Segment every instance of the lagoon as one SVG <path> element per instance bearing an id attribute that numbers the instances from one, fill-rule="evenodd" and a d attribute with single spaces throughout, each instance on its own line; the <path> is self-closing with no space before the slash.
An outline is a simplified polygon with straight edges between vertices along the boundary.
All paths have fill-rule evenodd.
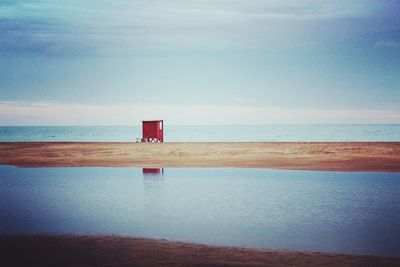
<path id="1" fill-rule="evenodd" d="M 221 245 L 261 248 L 318 251 L 400 257 L 400 173 L 355 173 L 226 168 L 166 168 L 164 172 L 145 174 L 141 168 L 19 168 L 0 165 L 0 234 L 109 234 L 128 235 Z"/>

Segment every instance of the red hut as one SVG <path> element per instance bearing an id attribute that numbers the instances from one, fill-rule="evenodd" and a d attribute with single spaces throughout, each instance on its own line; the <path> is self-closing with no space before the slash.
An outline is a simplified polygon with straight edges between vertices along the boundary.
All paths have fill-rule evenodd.
<path id="1" fill-rule="evenodd" d="M 152 121 L 142 121 L 142 137 L 141 142 L 163 142 L 164 138 L 163 137 L 163 120 L 156 120 Z"/>

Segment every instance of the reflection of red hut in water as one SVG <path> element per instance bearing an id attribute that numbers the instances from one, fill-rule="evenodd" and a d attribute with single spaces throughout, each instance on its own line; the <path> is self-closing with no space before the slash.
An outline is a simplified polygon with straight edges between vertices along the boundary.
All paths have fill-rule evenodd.
<path id="1" fill-rule="evenodd" d="M 164 169 L 162 168 L 143 168 L 143 174 L 157 175 L 162 174 L 164 173 Z"/>
<path id="2" fill-rule="evenodd" d="M 164 139 L 163 130 L 163 120 L 155 120 L 151 121 L 142 121 L 142 138 L 139 140 L 142 142 L 160 142 L 162 143 Z"/>

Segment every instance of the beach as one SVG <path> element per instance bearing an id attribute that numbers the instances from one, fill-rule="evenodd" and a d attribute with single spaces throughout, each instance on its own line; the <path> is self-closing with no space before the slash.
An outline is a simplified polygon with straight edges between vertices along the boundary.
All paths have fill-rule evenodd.
<path id="1" fill-rule="evenodd" d="M 369 256 L 311 252 L 299 252 L 280 250 L 254 249 L 227 247 L 221 247 L 172 241 L 118 236 L 76 236 L 72 235 L 56 236 L 0 236 L 0 251 L 1 263 L 5 266 L 139 266 L 278 266 L 296 266 L 300 267 L 307 266 L 400 266 L 400 258 L 392 258 Z"/>
<path id="2" fill-rule="evenodd" d="M 130 143 L 108 142 L 2 142 L 0 146 L 0 164 L 22 167 L 185 167 L 211 167 L 268 168 L 278 169 L 353 172 L 400 172 L 400 142 L 276 142 L 226 143 L 218 142 L 198 143 L 194 142 L 180 143 Z M 318 252 L 244 248 L 219 246 L 125 236 L 99 235 L 0 235 L 0 257 L 6 266 L 132 266 L 400 266 L 400 258 L 393 258 L 364 255 L 339 254 Z"/>
<path id="3" fill-rule="evenodd" d="M 82 167 L 86 166 L 121 167 L 227 167 L 250 168 L 266 168 L 300 170 L 335 171 L 354 172 L 400 172 L 400 142 L 224 142 L 190 142 L 160 143 L 82 142 L 2 142 L 0 146 L 0 164 L 14 165 L 20 167 Z"/>

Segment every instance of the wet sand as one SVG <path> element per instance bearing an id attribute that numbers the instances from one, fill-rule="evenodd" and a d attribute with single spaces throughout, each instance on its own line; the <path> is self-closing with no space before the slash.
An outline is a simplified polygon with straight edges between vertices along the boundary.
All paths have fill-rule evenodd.
<path id="1" fill-rule="evenodd" d="M 7 164 L 22 167 L 40 167 L 93 166 L 118 167 L 124 166 L 145 167 L 227 167 L 266 168 L 333 171 L 359 171 L 400 172 L 400 142 L 313 142 L 309 143 L 299 142 L 285 142 L 223 143 L 219 142 L 211 143 L 166 143 L 160 144 L 138 143 L 62 142 L 16 142 L 14 143 L 0 143 L 0 164 Z"/>
<path id="2" fill-rule="evenodd" d="M 0 236 L 0 266 L 128 266 L 278 266 L 395 266 L 400 266 L 400 258 L 394 258 L 309 252 L 300 252 L 259 249 L 251 249 L 209 246 L 198 244 L 139 238 L 112 236 Z"/>

